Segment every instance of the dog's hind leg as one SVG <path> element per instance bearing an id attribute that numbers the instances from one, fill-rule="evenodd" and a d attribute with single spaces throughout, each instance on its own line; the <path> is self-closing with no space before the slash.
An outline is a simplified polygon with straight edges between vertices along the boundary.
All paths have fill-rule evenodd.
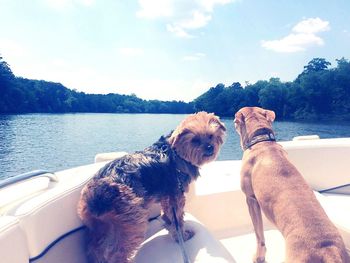
<path id="1" fill-rule="evenodd" d="M 137 250 L 143 241 L 147 227 L 147 210 L 140 208 L 138 212 L 134 211 L 133 216 L 126 216 L 112 213 L 108 213 L 101 217 L 95 220 L 93 228 L 88 229 L 88 254 L 89 262 L 97 263 L 124 263 L 131 262 Z"/>
<path id="2" fill-rule="evenodd" d="M 131 261 L 137 249 L 144 239 L 148 221 L 148 211 L 144 206 L 144 200 L 136 196 L 128 186 L 99 181 L 93 188 L 84 191 L 83 196 L 78 209 L 80 215 L 88 229 L 88 254 L 89 262 L 100 263 L 125 263 Z"/>

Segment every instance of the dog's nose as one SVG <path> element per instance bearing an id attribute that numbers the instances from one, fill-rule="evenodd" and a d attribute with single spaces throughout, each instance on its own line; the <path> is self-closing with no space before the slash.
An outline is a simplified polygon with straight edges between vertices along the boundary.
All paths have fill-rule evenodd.
<path id="1" fill-rule="evenodd" d="M 207 144 L 205 149 L 205 153 L 208 157 L 209 156 L 213 155 L 214 151 L 214 149 L 213 145 L 209 144 Z"/>

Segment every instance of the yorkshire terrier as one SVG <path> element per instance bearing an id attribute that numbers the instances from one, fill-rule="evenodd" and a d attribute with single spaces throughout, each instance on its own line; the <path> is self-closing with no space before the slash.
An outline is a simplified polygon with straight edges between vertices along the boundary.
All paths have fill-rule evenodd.
<path id="1" fill-rule="evenodd" d="M 82 191 L 78 207 L 79 216 L 87 227 L 88 237 L 87 250 L 89 262 L 99 263 L 132 262 L 136 252 L 143 241 L 148 222 L 148 207 L 157 202 L 161 204 L 165 226 L 173 238 L 178 242 L 175 224 L 176 220 L 181 230 L 184 240 L 190 239 L 194 234 L 191 230 L 183 230 L 185 198 L 184 193 L 188 191 L 189 184 L 199 176 L 199 167 L 216 159 L 224 139 L 226 128 L 216 115 L 202 112 L 191 115 L 184 119 L 174 131 L 166 137 L 162 136 L 156 143 L 142 151 L 126 155 L 107 164 L 89 181 Z M 173 211 L 176 211 L 176 219 L 174 217 Z"/>

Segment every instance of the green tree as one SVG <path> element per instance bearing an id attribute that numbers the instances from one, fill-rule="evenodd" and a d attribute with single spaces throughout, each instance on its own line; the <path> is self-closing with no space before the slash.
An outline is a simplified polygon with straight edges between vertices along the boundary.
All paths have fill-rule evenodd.
<path id="1" fill-rule="evenodd" d="M 337 68 L 333 70 L 333 77 L 330 89 L 332 90 L 331 96 L 332 98 L 332 113 L 337 114 L 348 115 L 347 119 L 349 119 L 350 111 L 350 61 L 344 58 L 335 60 L 337 61 Z"/>
<path id="2" fill-rule="evenodd" d="M 16 87 L 15 82 L 15 77 L 6 61 L 5 62 L 1 56 L 0 57 L 0 95 L 1 93 L 0 100 L 0 112 L 10 113 L 16 110 L 20 105 L 23 100 L 23 94 L 21 90 Z"/>
<path id="3" fill-rule="evenodd" d="M 264 108 L 272 110 L 276 113 L 276 117 L 281 119 L 285 116 L 285 112 L 287 92 L 285 84 L 281 82 L 279 78 L 272 78 L 266 83 L 265 87 L 260 89 L 259 94 L 259 104 Z"/>
<path id="4" fill-rule="evenodd" d="M 314 58 L 305 66 L 301 74 L 292 82 L 283 82 L 278 78 L 272 78 L 268 81 L 260 80 L 253 84 L 247 83 L 244 89 L 238 81 L 227 87 L 221 83 L 211 88 L 190 103 L 179 101 L 142 100 L 134 94 L 124 95 L 110 93 L 106 95 L 98 94 L 89 94 L 68 89 L 61 84 L 47 81 L 26 79 L 14 76 L 8 64 L 0 56 L 0 113 L 52 112 L 96 112 L 127 113 L 190 113 L 202 110 L 215 113 L 219 115 L 232 117 L 234 113 L 244 106 L 259 106 L 274 110 L 279 119 L 287 118 L 302 119 L 313 119 L 329 117 L 341 119 L 350 119 L 350 62 L 344 58 L 338 59 L 336 68 L 328 68 L 331 64 L 323 58 Z"/>
<path id="5" fill-rule="evenodd" d="M 1 91 L 5 88 L 7 88 L 13 81 L 15 77 L 10 68 L 10 67 L 7 62 L 3 60 L 3 56 L 2 58 L 0 54 L 0 87 Z"/>
<path id="6" fill-rule="evenodd" d="M 196 111 L 202 111 L 204 110 L 210 112 L 215 112 L 215 114 L 217 110 L 216 107 L 217 106 L 215 102 L 216 98 L 223 92 L 225 87 L 224 84 L 220 83 L 214 87 L 212 87 L 206 92 L 194 100 L 194 106 Z"/>
<path id="7" fill-rule="evenodd" d="M 332 64 L 329 62 L 325 60 L 327 59 L 321 58 L 313 58 L 305 67 L 304 65 L 304 69 L 302 73 L 302 74 L 306 74 L 316 72 L 322 71 L 328 69 L 328 67 Z"/>

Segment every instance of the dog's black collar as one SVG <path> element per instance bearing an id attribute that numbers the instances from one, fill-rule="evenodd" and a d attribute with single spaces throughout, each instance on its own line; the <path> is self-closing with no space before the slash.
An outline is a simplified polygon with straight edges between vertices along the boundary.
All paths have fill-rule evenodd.
<path id="1" fill-rule="evenodd" d="M 271 132 L 267 132 L 269 133 L 260 134 L 252 137 L 250 141 L 249 141 L 244 145 L 244 149 L 242 150 L 246 150 L 256 144 L 261 142 L 268 141 L 276 141 L 275 135 Z"/>
<path id="2" fill-rule="evenodd" d="M 180 160 L 190 167 L 192 167 L 196 169 L 197 169 L 197 166 L 194 165 L 190 162 L 184 159 L 177 154 L 176 150 L 173 150 L 174 157 Z"/>

